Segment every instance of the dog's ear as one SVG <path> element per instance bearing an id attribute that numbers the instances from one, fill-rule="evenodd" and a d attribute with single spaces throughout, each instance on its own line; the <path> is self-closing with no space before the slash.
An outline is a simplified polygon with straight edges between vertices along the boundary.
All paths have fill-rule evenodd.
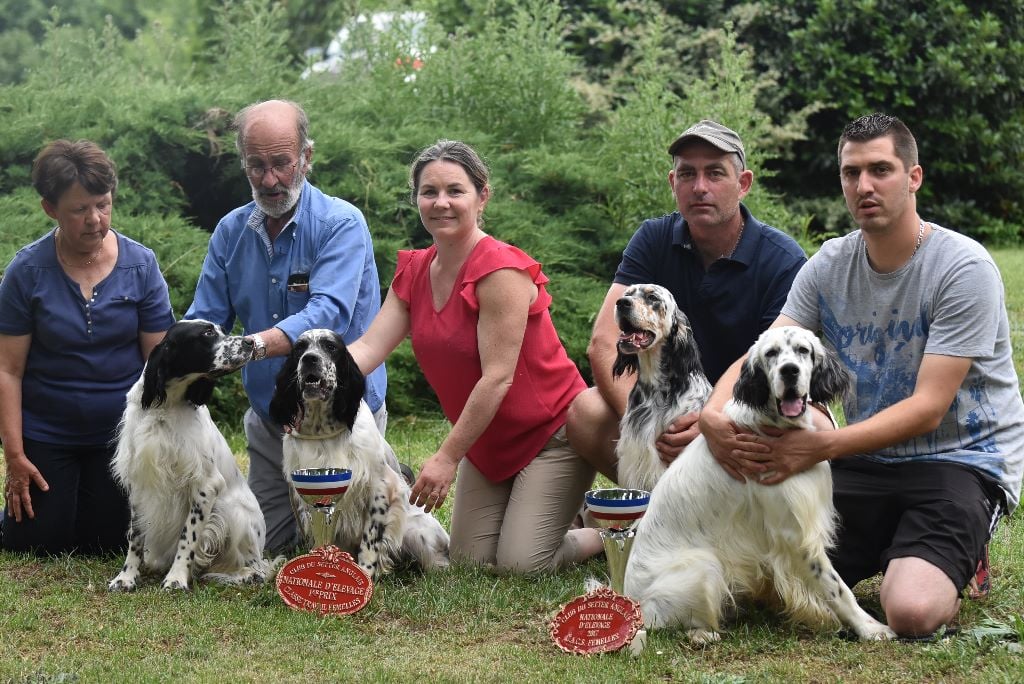
<path id="1" fill-rule="evenodd" d="M 736 402 L 744 404 L 756 409 L 762 409 L 767 408 L 770 400 L 770 390 L 768 378 L 752 351 L 743 364 L 740 375 L 733 389 L 733 398 Z"/>
<path id="2" fill-rule="evenodd" d="M 364 376 L 342 342 L 339 348 L 337 367 L 338 382 L 334 395 L 332 405 L 332 411 L 334 418 L 352 430 L 365 391 L 366 381 Z"/>
<path id="3" fill-rule="evenodd" d="M 694 373 L 704 374 L 700 358 L 700 353 L 685 314 L 681 311 L 676 309 L 665 350 L 661 357 L 663 368 L 668 367 L 669 372 L 666 376 L 687 379 Z"/>
<path id="4" fill-rule="evenodd" d="M 297 369 L 299 356 L 293 349 L 276 376 L 275 389 L 269 405 L 269 413 L 273 421 L 284 426 L 294 426 L 294 420 L 299 411 L 301 399 L 298 386 Z"/>
<path id="5" fill-rule="evenodd" d="M 625 373 L 633 374 L 639 371 L 639 363 L 638 356 L 634 354 L 625 354 L 620 351 L 617 354 L 612 370 L 613 377 L 617 378 L 621 376 Z"/>
<path id="6" fill-rule="evenodd" d="M 213 378 L 201 377 L 190 384 L 186 390 L 185 395 L 186 400 L 196 407 L 206 405 L 211 399 L 216 382 Z"/>
<path id="7" fill-rule="evenodd" d="M 851 381 L 850 374 L 834 352 L 815 339 L 814 350 L 814 362 L 811 375 L 810 392 L 813 400 L 826 403 L 843 398 L 849 390 Z"/>
<path id="8" fill-rule="evenodd" d="M 154 406 L 158 406 L 166 400 L 166 392 L 165 379 L 172 343 L 166 337 L 153 348 L 148 359 L 143 371 L 143 390 L 141 400 L 142 409 L 148 409 Z"/>

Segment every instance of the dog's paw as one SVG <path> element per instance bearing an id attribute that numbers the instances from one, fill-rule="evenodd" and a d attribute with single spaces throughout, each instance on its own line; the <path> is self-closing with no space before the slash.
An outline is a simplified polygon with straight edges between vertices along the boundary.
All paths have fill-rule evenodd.
<path id="1" fill-rule="evenodd" d="M 358 566 L 370 577 L 371 581 L 376 582 L 381 574 L 379 567 L 377 564 L 358 563 Z"/>
<path id="2" fill-rule="evenodd" d="M 721 641 L 721 637 L 718 632 L 701 628 L 692 628 L 687 631 L 687 636 L 691 643 L 698 646 L 707 646 Z"/>
<path id="3" fill-rule="evenodd" d="M 860 640 L 865 641 L 882 641 L 895 639 L 897 636 L 893 630 L 886 625 L 876 621 L 875 621 L 858 626 L 855 630 Z"/>
<path id="4" fill-rule="evenodd" d="M 641 656 L 647 644 L 647 633 L 646 629 L 639 629 L 636 633 L 628 645 L 628 650 L 631 655 L 636 657 Z"/>
<path id="5" fill-rule="evenodd" d="M 108 591 L 113 592 L 133 592 L 137 587 L 137 578 L 123 573 L 121 573 L 108 583 Z"/>
<path id="6" fill-rule="evenodd" d="M 274 578 L 287 561 L 287 557 L 283 555 L 280 555 L 268 561 L 268 567 L 267 574 L 268 578 Z"/>
<path id="7" fill-rule="evenodd" d="M 187 580 L 183 580 L 179 578 L 166 577 L 162 583 L 162 589 L 166 591 L 188 591 L 189 588 Z"/>

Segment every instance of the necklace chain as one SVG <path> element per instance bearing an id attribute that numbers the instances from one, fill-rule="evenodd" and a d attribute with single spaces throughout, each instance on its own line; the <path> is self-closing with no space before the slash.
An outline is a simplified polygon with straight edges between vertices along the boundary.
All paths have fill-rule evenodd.
<path id="1" fill-rule="evenodd" d="M 85 263 L 76 265 L 69 262 L 61 253 L 60 245 L 61 241 L 62 233 L 58 226 L 57 233 L 57 237 L 55 238 L 56 250 L 59 260 L 66 266 L 74 268 L 85 268 L 93 264 L 93 263 L 102 251 L 105 244 L 101 241 L 100 246 Z"/>
<path id="2" fill-rule="evenodd" d="M 735 253 L 737 249 L 743 234 L 745 227 L 745 223 L 743 223 L 740 230 L 735 242 L 734 243 L 731 250 L 728 254 L 724 253 L 719 258 L 732 258 Z"/>
<path id="3" fill-rule="evenodd" d="M 916 254 L 922 245 L 926 224 L 923 220 L 919 218 L 919 231 L 917 237 L 915 248 L 911 258 Z"/>
<path id="4" fill-rule="evenodd" d="M 919 227 L 914 250 L 907 262 L 909 262 L 917 253 L 922 245 L 927 224 L 919 216 Z M 871 258 L 869 253 L 867 241 L 863 241 L 863 245 L 866 257 L 870 263 Z"/>

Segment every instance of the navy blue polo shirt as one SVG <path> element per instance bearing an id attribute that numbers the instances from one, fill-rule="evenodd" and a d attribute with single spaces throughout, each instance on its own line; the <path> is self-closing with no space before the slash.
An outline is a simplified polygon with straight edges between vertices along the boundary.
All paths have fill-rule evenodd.
<path id="1" fill-rule="evenodd" d="M 118 257 L 112 272 L 97 285 L 88 301 L 83 297 L 79 285 L 64 272 L 57 259 L 52 230 L 46 235 L 20 250 L 5 271 L 0 287 L 0 335 L 32 335 L 22 383 L 23 436 L 46 443 L 88 445 L 106 444 L 113 436 L 125 406 L 125 394 L 141 374 L 144 362 L 139 344 L 139 333 L 165 331 L 174 321 L 168 290 L 152 250 L 118 233 Z"/>
<path id="2" fill-rule="evenodd" d="M 756 219 L 741 205 L 744 227 L 740 242 L 732 256 L 718 259 L 705 271 L 700 254 L 694 245 L 686 222 L 678 212 L 644 221 L 627 244 L 613 282 L 625 285 L 652 283 L 662 285 L 672 292 L 678 305 L 690 320 L 705 372 L 713 384 L 779 315 L 795 275 L 806 261 L 805 253 L 795 240 L 783 232 Z"/>

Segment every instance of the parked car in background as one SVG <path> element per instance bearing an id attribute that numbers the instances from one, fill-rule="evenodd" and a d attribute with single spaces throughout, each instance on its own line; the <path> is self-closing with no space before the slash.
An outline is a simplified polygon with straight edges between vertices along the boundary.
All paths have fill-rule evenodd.
<path id="1" fill-rule="evenodd" d="M 357 15 L 340 28 L 325 50 L 321 48 L 312 48 L 306 51 L 308 59 L 314 60 L 302 73 L 303 80 L 318 75 L 338 75 L 346 63 L 378 57 L 381 51 L 394 53 L 395 67 L 407 72 L 406 82 L 415 80 L 416 74 L 424 65 L 426 57 L 436 51 L 436 46 L 426 46 L 427 13 L 419 11 L 404 11 L 400 12 L 378 12 Z"/>

